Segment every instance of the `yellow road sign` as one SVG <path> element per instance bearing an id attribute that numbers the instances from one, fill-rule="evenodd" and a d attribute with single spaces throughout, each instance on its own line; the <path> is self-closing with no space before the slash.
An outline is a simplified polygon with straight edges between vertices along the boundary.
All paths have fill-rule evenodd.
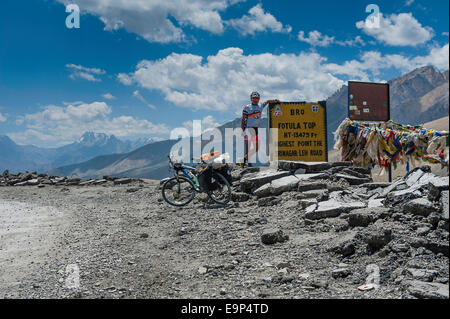
<path id="1" fill-rule="evenodd" d="M 269 135 L 269 153 L 271 159 L 292 161 L 319 162 L 328 161 L 327 144 L 326 105 L 325 101 L 315 103 L 297 102 L 281 102 L 269 105 L 268 114 L 269 128 L 273 131 Z M 277 133 L 278 141 L 276 141 L 276 136 L 270 136 Z"/>

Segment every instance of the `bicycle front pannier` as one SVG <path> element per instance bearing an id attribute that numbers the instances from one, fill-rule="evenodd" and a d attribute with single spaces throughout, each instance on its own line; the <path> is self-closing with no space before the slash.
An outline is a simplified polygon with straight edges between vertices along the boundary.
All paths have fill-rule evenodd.
<path id="1" fill-rule="evenodd" d="M 230 168 L 229 167 L 226 163 L 219 168 L 215 170 L 222 175 L 223 175 L 230 185 L 234 184 L 233 183 L 233 181 Z"/>
<path id="2" fill-rule="evenodd" d="M 213 187 L 212 178 L 212 168 L 208 166 L 208 167 L 203 168 L 197 176 L 200 187 L 203 192 L 211 191 Z"/>

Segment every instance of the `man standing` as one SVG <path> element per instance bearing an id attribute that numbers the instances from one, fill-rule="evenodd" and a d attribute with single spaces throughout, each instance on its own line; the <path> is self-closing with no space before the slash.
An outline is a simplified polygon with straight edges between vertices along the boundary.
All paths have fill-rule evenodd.
<path id="1" fill-rule="evenodd" d="M 247 162 L 252 156 L 258 152 L 259 148 L 258 130 L 260 123 L 263 111 L 267 104 L 278 100 L 270 100 L 263 103 L 259 105 L 260 98 L 260 94 L 257 92 L 252 92 L 250 97 L 251 99 L 251 104 L 244 106 L 243 111 L 241 122 L 241 127 L 243 132 L 245 143 L 245 150 L 244 165 L 252 166 Z M 249 134 L 250 138 L 251 145 L 255 145 L 249 153 Z"/>

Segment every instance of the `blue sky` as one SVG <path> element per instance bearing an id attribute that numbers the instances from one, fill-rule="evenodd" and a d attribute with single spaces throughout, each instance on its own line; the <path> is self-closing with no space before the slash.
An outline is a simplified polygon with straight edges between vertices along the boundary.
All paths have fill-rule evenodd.
<path id="1" fill-rule="evenodd" d="M 263 100 L 273 98 L 292 101 L 325 99 L 349 80 L 387 81 L 422 65 L 433 65 L 440 70 L 447 70 L 449 61 L 449 4 L 447 0 L 348 1 L 196 0 L 150 0 L 146 1 L 92 0 L 65 1 L 61 0 L 30 0 L 24 1 L 2 0 L 0 4 L 0 135 L 6 134 L 19 144 L 31 144 L 48 147 L 70 143 L 87 130 L 112 134 L 124 139 L 143 137 L 167 138 L 175 127 L 190 127 L 191 120 L 203 120 L 204 127 L 211 127 L 235 118 L 249 99 L 250 91 L 259 90 Z M 69 2 L 77 4 L 81 11 L 80 28 L 66 28 L 66 6 Z M 376 4 L 380 11 L 379 26 L 370 27 L 366 7 L 371 3 Z"/>

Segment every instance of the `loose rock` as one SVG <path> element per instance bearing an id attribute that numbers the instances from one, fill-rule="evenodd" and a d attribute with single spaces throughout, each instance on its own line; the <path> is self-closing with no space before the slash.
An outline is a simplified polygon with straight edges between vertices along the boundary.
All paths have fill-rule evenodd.
<path id="1" fill-rule="evenodd" d="M 268 245 L 272 245 L 276 243 L 282 243 L 288 240 L 289 236 L 283 234 L 282 230 L 278 229 L 267 229 L 269 230 L 265 230 L 263 234 L 261 235 L 261 239 L 262 243 Z"/>
<path id="2" fill-rule="evenodd" d="M 449 299 L 449 286 L 444 284 L 436 283 L 430 283 L 418 281 L 410 281 L 408 284 L 408 290 L 411 295 L 420 299 Z"/>

